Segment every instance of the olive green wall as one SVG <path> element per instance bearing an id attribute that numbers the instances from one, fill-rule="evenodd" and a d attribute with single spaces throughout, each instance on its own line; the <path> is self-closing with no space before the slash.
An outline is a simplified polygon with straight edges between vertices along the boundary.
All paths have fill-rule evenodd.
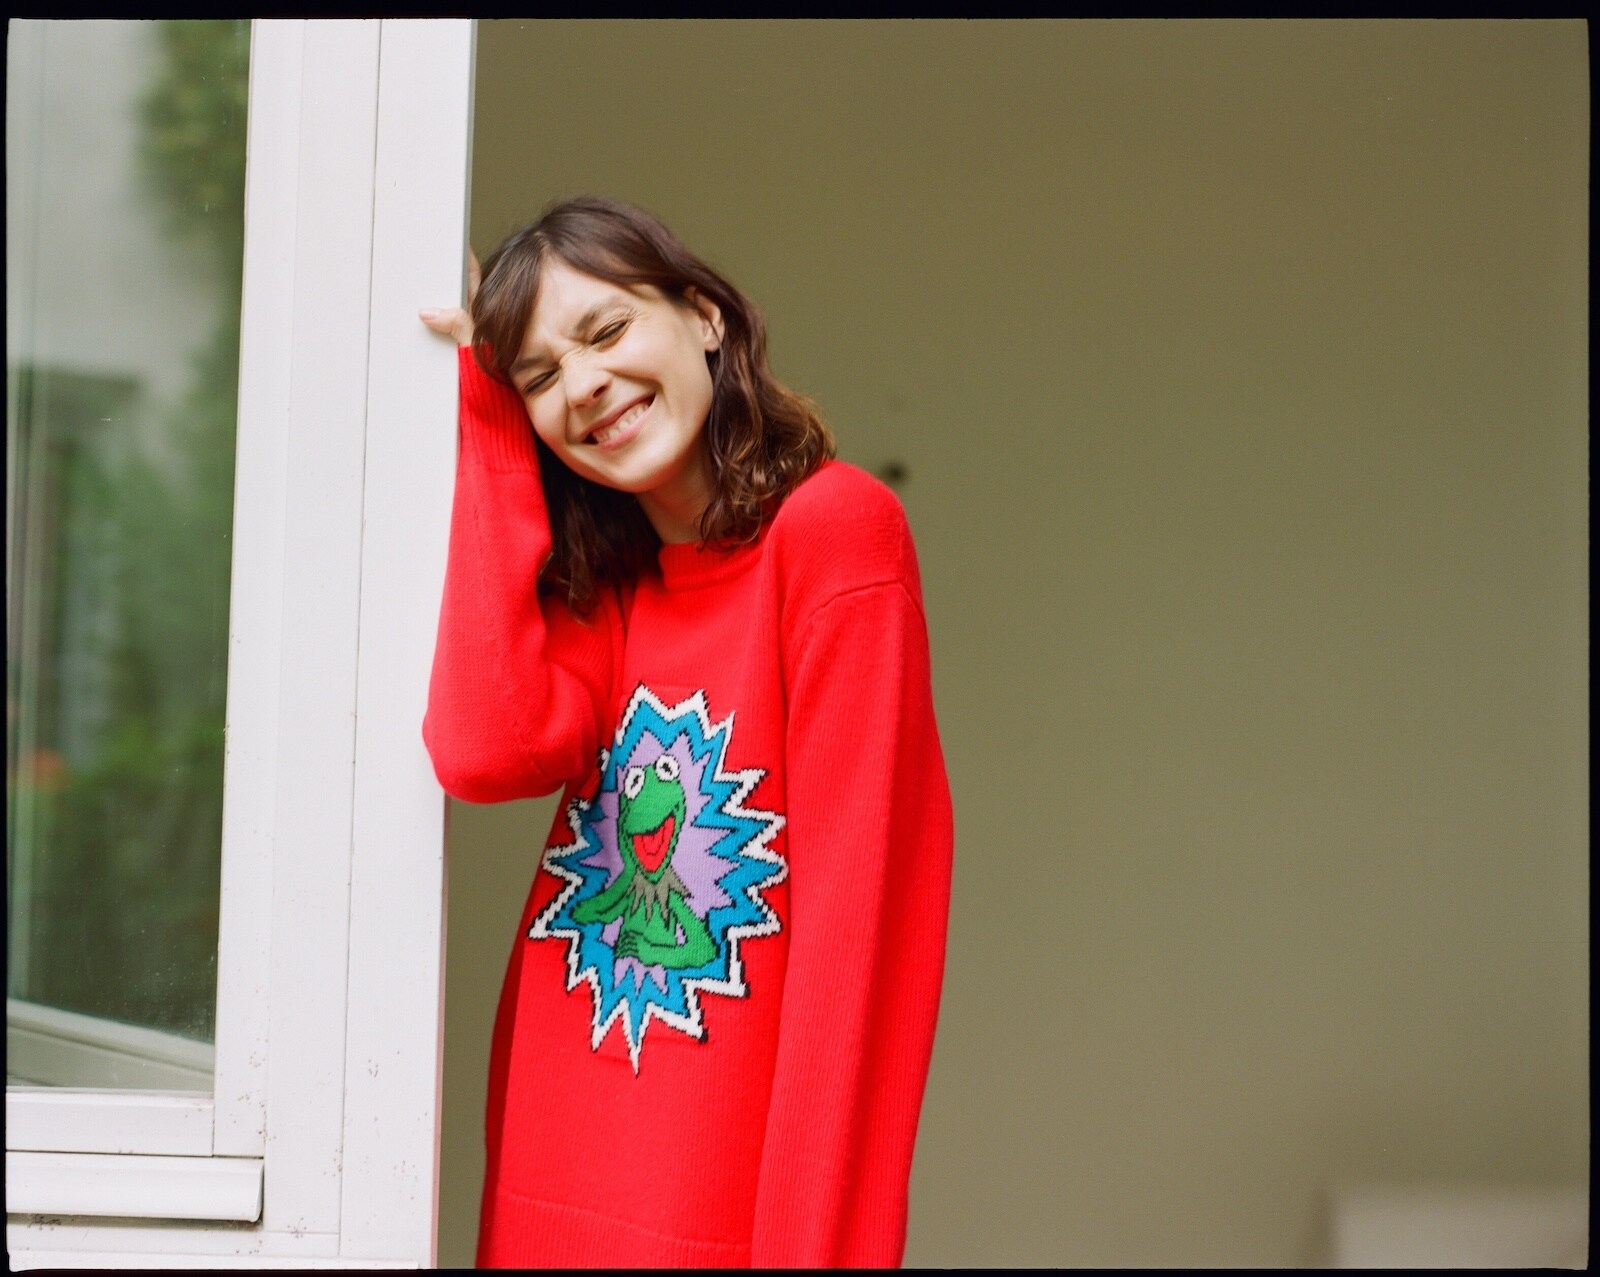
<path id="1" fill-rule="evenodd" d="M 596 190 L 649 206 L 764 307 L 778 374 L 822 403 L 847 459 L 870 468 L 897 460 L 924 573 L 939 714 L 959 835 L 945 997 L 914 1170 L 908 1264 L 1293 1265 L 1315 1258 L 1325 1189 L 1364 1180 L 1585 1181 L 1588 1173 L 1586 331 L 1588 97 L 1586 31 L 1579 22 L 719 23 L 508 23 L 480 25 L 472 226 L 480 252 L 555 197 Z M 489 1015 L 551 805 L 453 809 L 442 1263 L 470 1256 Z"/>

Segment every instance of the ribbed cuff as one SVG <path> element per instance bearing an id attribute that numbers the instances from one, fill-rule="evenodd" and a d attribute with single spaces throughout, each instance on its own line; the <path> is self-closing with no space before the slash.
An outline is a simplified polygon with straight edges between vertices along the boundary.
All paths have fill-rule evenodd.
<path id="1" fill-rule="evenodd" d="M 462 451 L 490 470 L 498 472 L 538 472 L 538 463 L 532 427 L 524 407 L 513 389 L 489 376 L 478 364 L 471 346 L 460 346 L 458 354 Z"/>

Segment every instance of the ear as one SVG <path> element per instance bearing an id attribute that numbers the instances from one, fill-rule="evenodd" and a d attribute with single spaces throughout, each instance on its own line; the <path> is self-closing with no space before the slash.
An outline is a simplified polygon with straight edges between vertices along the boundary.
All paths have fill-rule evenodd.
<path id="1" fill-rule="evenodd" d="M 724 321 L 719 307 L 708 297 L 691 287 L 686 290 L 685 296 L 698 315 L 703 348 L 708 352 L 718 350 L 724 338 Z"/>

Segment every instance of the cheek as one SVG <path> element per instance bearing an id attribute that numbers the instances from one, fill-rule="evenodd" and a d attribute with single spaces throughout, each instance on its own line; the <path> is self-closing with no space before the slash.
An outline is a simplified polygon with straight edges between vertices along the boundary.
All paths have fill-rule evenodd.
<path id="1" fill-rule="evenodd" d="M 692 405 L 708 406 L 711 399 L 711 377 L 706 355 L 684 327 L 663 335 L 647 349 L 640 348 L 638 366 L 641 371 L 649 369 L 679 403 L 686 407 Z"/>
<path id="2" fill-rule="evenodd" d="M 712 403 L 713 393 L 711 373 L 703 357 L 687 360 L 680 366 L 679 389 L 680 398 L 693 415 L 702 423 Z"/>
<path id="3" fill-rule="evenodd" d="M 548 405 L 533 404 L 528 407 L 529 416 L 534 432 L 538 438 L 560 456 L 565 450 L 560 412 L 552 410 Z"/>

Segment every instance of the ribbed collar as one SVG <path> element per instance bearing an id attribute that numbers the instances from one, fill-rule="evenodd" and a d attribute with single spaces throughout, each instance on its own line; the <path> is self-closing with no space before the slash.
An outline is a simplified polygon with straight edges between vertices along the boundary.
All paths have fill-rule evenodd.
<path id="1" fill-rule="evenodd" d="M 763 527 L 756 541 L 727 551 L 705 547 L 695 542 L 662 545 L 658 552 L 658 562 L 664 587 L 669 590 L 693 589 L 715 584 L 741 574 L 758 562 L 768 525 Z"/>

